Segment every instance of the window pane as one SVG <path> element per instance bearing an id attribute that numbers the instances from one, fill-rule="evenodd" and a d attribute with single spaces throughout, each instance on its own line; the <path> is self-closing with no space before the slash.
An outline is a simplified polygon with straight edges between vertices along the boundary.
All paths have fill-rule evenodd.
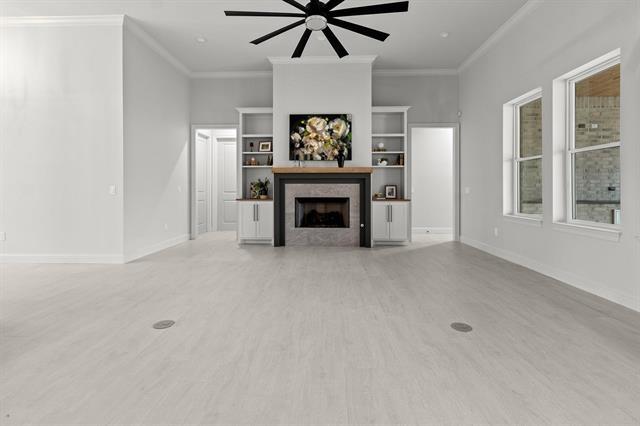
<path id="1" fill-rule="evenodd" d="M 519 117 L 520 121 L 519 125 L 520 131 L 519 139 L 520 147 L 520 158 L 542 155 L 542 99 L 537 99 L 520 107 Z"/>
<path id="2" fill-rule="evenodd" d="M 581 148 L 610 143 L 620 141 L 620 64 L 580 81 L 575 84 L 575 148 Z"/>
<path id="3" fill-rule="evenodd" d="M 574 218 L 580 220 L 613 224 L 616 210 L 620 209 L 620 147 L 578 153 L 574 154 Z"/>
<path id="4" fill-rule="evenodd" d="M 528 214 L 542 214 L 542 159 L 524 161 L 519 163 L 519 213 Z"/>

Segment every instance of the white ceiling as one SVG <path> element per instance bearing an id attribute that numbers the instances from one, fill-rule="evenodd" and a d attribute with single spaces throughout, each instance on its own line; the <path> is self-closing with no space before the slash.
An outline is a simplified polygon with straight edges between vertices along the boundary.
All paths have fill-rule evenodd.
<path id="1" fill-rule="evenodd" d="M 223 10 L 298 11 L 281 0 L 0 0 L 0 10 L 3 16 L 46 16 L 113 15 L 126 14 L 134 20 L 192 72 L 260 71 L 271 69 L 267 57 L 274 56 L 279 57 L 291 55 L 303 31 L 302 26 L 257 46 L 248 43 L 254 39 L 293 22 L 297 18 L 252 18 L 224 16 Z M 390 37 L 383 43 L 334 27 L 335 32 L 352 55 L 379 55 L 374 68 L 393 70 L 455 69 L 520 8 L 527 0 L 411 0 L 409 13 L 355 17 L 344 19 L 391 33 Z M 314 34 L 305 51 L 305 56 L 329 56 L 335 54 L 327 41 L 321 41 Z M 346 0 L 339 8 L 385 3 L 396 0 Z M 208 43 L 200 44 L 194 40 L 200 36 L 207 38 Z M 449 38 L 441 38 L 441 32 L 449 32 Z"/>

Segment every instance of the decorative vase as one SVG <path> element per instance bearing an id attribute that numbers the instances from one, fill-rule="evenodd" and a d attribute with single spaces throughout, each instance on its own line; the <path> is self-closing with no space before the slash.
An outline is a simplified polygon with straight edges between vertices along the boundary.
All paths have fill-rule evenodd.
<path id="1" fill-rule="evenodd" d="M 338 163 L 338 167 L 340 168 L 344 168 L 345 157 L 343 148 L 342 149 L 338 151 L 338 154 L 336 158 Z"/>

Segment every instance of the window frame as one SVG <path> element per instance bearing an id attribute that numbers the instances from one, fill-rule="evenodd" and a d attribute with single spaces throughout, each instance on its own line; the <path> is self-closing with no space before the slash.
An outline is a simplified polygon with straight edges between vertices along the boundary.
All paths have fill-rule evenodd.
<path id="1" fill-rule="evenodd" d="M 512 102 L 513 114 L 513 145 L 512 149 L 513 154 L 511 162 L 513 187 L 512 188 L 513 193 L 512 196 L 513 204 L 511 207 L 512 215 L 518 217 L 540 220 L 543 218 L 543 213 L 535 214 L 522 213 L 520 210 L 520 174 L 519 169 L 521 163 L 529 161 L 540 160 L 542 161 L 544 152 L 540 155 L 525 157 L 520 157 L 520 112 L 522 107 L 539 99 L 542 103 L 543 97 L 542 89 L 537 89 Z M 544 172 L 541 173 L 541 187 L 544 177 Z M 544 150 L 543 144 L 541 140 L 541 149 Z M 543 210 L 544 208 L 544 203 L 542 200 Z M 544 192 L 542 196 L 544 199 Z"/>
<path id="2" fill-rule="evenodd" d="M 566 223 L 581 226 L 614 230 L 621 230 L 624 216 L 622 212 L 622 202 L 620 206 L 620 224 L 611 224 L 599 222 L 576 219 L 575 170 L 575 158 L 576 154 L 615 148 L 621 149 L 622 144 L 621 139 L 616 142 L 596 145 L 580 148 L 575 147 L 576 142 L 575 138 L 576 128 L 575 92 L 576 84 L 597 74 L 615 66 L 621 64 L 621 56 L 619 52 L 617 55 L 601 60 L 578 72 L 566 79 L 566 117 L 567 129 L 566 142 L 564 152 L 565 169 L 566 219 Z M 619 119 L 621 121 L 621 113 Z M 621 169 L 621 161 L 619 166 Z"/>

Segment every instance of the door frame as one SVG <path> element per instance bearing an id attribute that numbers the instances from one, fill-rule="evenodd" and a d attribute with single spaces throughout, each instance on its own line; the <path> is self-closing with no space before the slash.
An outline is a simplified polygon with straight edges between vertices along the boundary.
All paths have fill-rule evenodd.
<path id="1" fill-rule="evenodd" d="M 412 192 L 412 168 L 411 164 L 412 154 L 412 133 L 414 128 L 443 128 L 452 129 L 454 138 L 453 143 L 453 194 L 454 204 L 453 209 L 454 213 L 453 222 L 453 237 L 455 241 L 460 241 L 461 229 L 461 182 L 460 167 L 461 161 L 460 138 L 460 123 L 444 123 L 409 123 L 407 136 L 408 144 L 407 148 L 409 161 L 407 166 L 408 190 L 410 195 Z"/>
<path id="2" fill-rule="evenodd" d="M 210 130 L 231 129 L 236 129 L 236 141 L 240 138 L 239 132 L 240 132 L 239 124 L 191 124 L 191 133 L 189 147 L 189 195 L 190 227 L 190 239 L 194 240 L 198 237 L 197 228 L 197 215 L 196 176 L 196 149 L 195 145 L 196 139 L 196 131 L 200 129 Z M 217 169 L 215 153 L 215 149 L 209 149 L 212 157 L 210 160 L 212 168 L 212 176 L 215 176 L 217 181 Z M 216 199 L 216 219 L 217 217 L 217 197 Z M 210 194 L 212 198 L 215 194 Z M 217 218 L 216 225 L 217 227 Z"/>

